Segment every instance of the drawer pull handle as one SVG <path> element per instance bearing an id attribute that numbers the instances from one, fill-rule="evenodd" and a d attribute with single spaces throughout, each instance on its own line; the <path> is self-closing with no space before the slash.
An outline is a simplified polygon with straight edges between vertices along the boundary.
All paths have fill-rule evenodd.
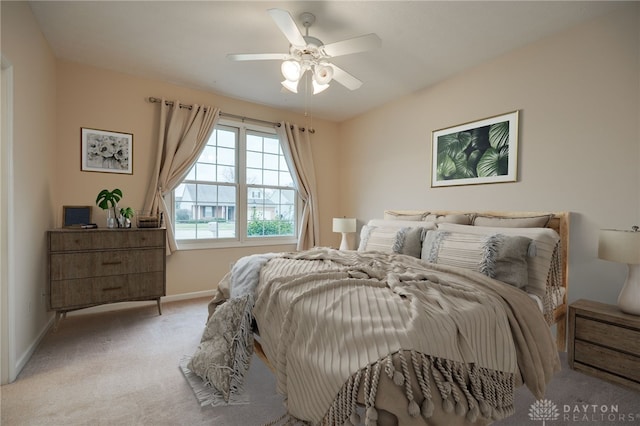
<path id="1" fill-rule="evenodd" d="M 117 265 L 122 264 L 122 261 L 112 261 L 108 262 L 102 262 L 102 265 Z"/>
<path id="2" fill-rule="evenodd" d="M 103 292 L 110 291 L 114 291 L 122 289 L 122 286 L 117 286 L 119 287 L 109 287 L 102 289 Z"/>

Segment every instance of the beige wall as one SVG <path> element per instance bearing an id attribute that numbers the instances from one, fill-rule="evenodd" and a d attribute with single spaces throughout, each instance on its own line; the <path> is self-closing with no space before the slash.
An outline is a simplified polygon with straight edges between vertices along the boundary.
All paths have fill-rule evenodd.
<path id="1" fill-rule="evenodd" d="M 45 332 L 49 316 L 46 310 L 44 295 L 46 277 L 45 230 L 54 225 L 53 204 L 53 190 L 55 183 L 56 118 L 55 114 L 56 86 L 55 58 L 39 29 L 26 2 L 1 2 L 2 45 L 2 58 L 11 64 L 13 74 L 12 141 L 3 140 L 12 152 L 13 175 L 11 179 L 13 197 L 9 206 L 9 216 L 17 219 L 9 225 L 13 237 L 9 248 L 11 262 L 8 266 L 10 281 L 1 283 L 9 293 L 9 308 L 14 314 L 10 320 L 8 329 L 3 329 L 3 343 L 11 336 L 9 359 L 10 380 L 21 369 L 34 349 L 40 335 Z M 2 192 L 3 201 L 7 201 L 8 194 Z M 3 381 L 7 380 L 6 371 L 3 371 Z M 7 312 L 2 312 L 5 321 Z"/>
<path id="2" fill-rule="evenodd" d="M 341 181 L 346 183 L 341 195 L 341 204 L 362 222 L 382 215 L 383 209 L 402 208 L 504 210 L 571 210 L 570 301 L 583 297 L 614 303 L 624 280 L 625 267 L 597 259 L 597 232 L 600 227 L 628 228 L 640 221 L 640 131 L 638 126 L 640 70 L 640 27 L 639 4 L 633 3 L 616 13 L 535 43 L 460 74 L 439 84 L 396 101 L 340 125 L 343 163 Z M 516 183 L 440 188 L 430 188 L 431 130 L 520 109 L 519 177 Z"/>
<path id="3" fill-rule="evenodd" d="M 140 209 L 144 201 L 156 155 L 156 147 L 159 105 L 146 102 L 147 97 L 162 97 L 190 104 L 196 103 L 220 107 L 225 112 L 275 122 L 283 120 L 305 125 L 306 121 L 303 116 L 223 97 L 212 93 L 191 89 L 156 80 L 145 79 L 65 61 L 57 61 L 57 117 L 58 131 L 56 139 L 56 174 L 59 185 L 56 192 L 56 211 L 59 217 L 63 205 L 93 205 L 97 194 L 103 188 L 121 188 L 124 196 L 119 205 Z M 216 249 L 181 251 L 170 256 L 167 261 L 167 294 L 172 295 L 213 290 L 222 276 L 229 270 L 229 264 L 243 255 L 259 252 L 293 250 L 294 246 L 269 246 L 238 249 Z M 86 172 L 80 170 L 80 127 L 86 127 L 134 134 L 133 151 L 133 175 Z M 331 172 L 337 147 L 337 124 L 313 118 L 313 123 L 316 133 L 311 136 L 319 189 L 321 244 L 333 244 L 336 235 L 331 232 L 330 217 L 341 212 L 337 209 L 336 176 Z M 100 225 L 104 223 L 104 211 L 94 208 L 95 221 Z"/>
<path id="4" fill-rule="evenodd" d="M 600 227 L 627 227 L 640 221 L 640 128 L 639 14 L 637 2 L 618 13 L 528 46 L 342 124 L 313 120 L 317 133 L 312 137 L 319 189 L 321 245 L 338 245 L 340 236 L 331 232 L 331 217 L 354 214 L 361 222 L 380 215 L 385 208 L 544 210 L 566 210 L 574 212 L 572 219 L 570 300 L 582 297 L 614 302 L 624 277 L 624 267 L 596 259 L 597 231 Z M 144 79 L 64 61 L 56 61 L 41 34 L 26 2 L 2 2 L 2 56 L 14 66 L 14 99 L 13 159 L 15 200 L 10 209 L 14 213 L 11 276 L 12 306 L 15 310 L 15 344 L 11 351 L 12 366 L 19 368 L 26 361 L 52 316 L 44 307 L 45 271 L 45 230 L 59 225 L 62 205 L 93 204 L 99 189 L 120 187 L 124 192 L 123 204 L 138 208 L 142 203 L 149 180 L 157 122 L 157 105 L 145 101 L 150 96 L 218 106 L 226 112 L 272 121 L 287 120 L 305 125 L 305 117 L 156 80 Z M 519 177 L 518 183 L 430 189 L 430 135 L 432 130 L 518 109 L 521 113 Z M 179 251 L 168 259 L 168 295 L 212 290 L 232 261 L 255 250 L 249 249 Z M 81 126 L 134 133 L 134 175 L 124 175 L 80 172 L 80 130 Z M 260 251 L 280 250 L 284 247 L 261 247 Z"/>

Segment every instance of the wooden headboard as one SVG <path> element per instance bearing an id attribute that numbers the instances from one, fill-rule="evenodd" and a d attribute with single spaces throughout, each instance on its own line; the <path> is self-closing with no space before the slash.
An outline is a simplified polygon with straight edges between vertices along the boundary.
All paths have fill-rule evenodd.
<path id="1" fill-rule="evenodd" d="M 471 217 L 478 216 L 506 218 L 528 218 L 547 215 L 551 217 L 546 227 L 556 231 L 560 237 L 562 287 L 564 287 L 564 296 L 563 303 L 556 307 L 553 314 L 553 323 L 557 326 L 556 335 L 556 342 L 559 351 L 566 351 L 566 331 L 568 306 L 567 308 L 569 273 L 569 224 L 570 212 L 551 212 L 529 211 L 525 212 L 503 211 L 464 211 L 442 210 L 424 210 L 386 210 L 385 214 L 390 213 L 394 214 L 407 215 L 431 214 L 440 216 L 441 215 L 463 214 Z"/>

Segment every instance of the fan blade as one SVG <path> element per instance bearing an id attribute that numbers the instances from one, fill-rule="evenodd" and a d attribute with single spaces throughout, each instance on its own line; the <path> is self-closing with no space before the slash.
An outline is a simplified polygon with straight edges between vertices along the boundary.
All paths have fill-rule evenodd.
<path id="1" fill-rule="evenodd" d="M 263 60 L 286 60 L 289 54 L 277 53 L 265 53 L 263 54 L 228 54 L 227 57 L 228 59 L 236 61 L 242 61 Z"/>
<path id="2" fill-rule="evenodd" d="M 382 43 L 380 38 L 375 34 L 371 33 L 366 35 L 328 44 L 323 47 L 325 53 L 332 57 L 340 56 L 380 48 Z"/>
<path id="3" fill-rule="evenodd" d="M 268 12 L 279 28 L 292 45 L 298 47 L 303 47 L 307 45 L 302 34 L 288 11 L 274 8 L 268 10 Z"/>
<path id="4" fill-rule="evenodd" d="M 355 90 L 359 88 L 363 83 L 357 78 L 338 67 L 333 64 L 330 64 L 334 70 L 333 79 L 350 90 Z"/>

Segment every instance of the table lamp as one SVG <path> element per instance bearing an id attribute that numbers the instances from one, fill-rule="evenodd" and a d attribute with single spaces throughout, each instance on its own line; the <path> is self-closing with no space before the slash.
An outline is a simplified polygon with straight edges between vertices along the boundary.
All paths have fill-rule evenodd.
<path id="1" fill-rule="evenodd" d="M 333 232 L 337 232 L 342 233 L 342 238 L 340 248 L 340 250 L 350 250 L 347 235 L 348 233 L 352 233 L 356 231 L 356 219 L 343 217 L 344 218 L 333 218 Z"/>
<path id="2" fill-rule="evenodd" d="M 640 315 L 640 233 L 636 225 L 630 231 L 606 229 L 600 230 L 599 237 L 598 257 L 602 259 L 627 264 L 628 268 L 627 278 L 618 298 L 618 305 L 621 310 L 626 313 L 636 315 Z"/>

